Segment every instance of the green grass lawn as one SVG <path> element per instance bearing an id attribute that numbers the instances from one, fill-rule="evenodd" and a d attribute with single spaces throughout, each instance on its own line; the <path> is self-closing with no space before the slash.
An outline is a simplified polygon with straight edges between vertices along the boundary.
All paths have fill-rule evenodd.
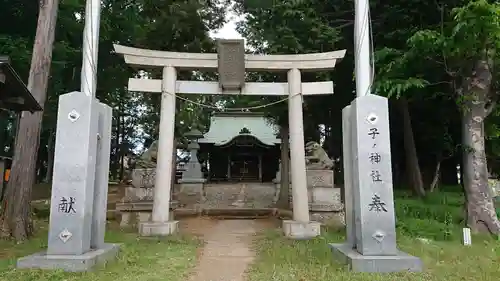
<path id="1" fill-rule="evenodd" d="M 461 246 L 461 225 L 463 217 L 463 198 L 458 194 L 451 192 L 442 192 L 422 200 L 411 199 L 406 193 L 397 194 L 396 204 L 398 240 L 398 245 L 401 250 L 422 258 L 425 268 L 423 273 L 399 273 L 383 274 L 351 273 L 346 270 L 345 266 L 334 261 L 327 243 L 337 243 L 345 241 L 343 230 L 324 229 L 322 236 L 310 241 L 296 241 L 285 239 L 280 232 L 276 230 L 270 231 L 257 241 L 255 246 L 258 253 L 258 257 L 248 274 L 248 281 L 261 281 L 265 280 L 282 281 L 336 281 L 370 281 L 381 280 L 436 281 L 475 280 L 479 281 L 500 280 L 500 241 L 489 237 L 473 236 L 472 246 Z"/>
<path id="2" fill-rule="evenodd" d="M 395 192 L 398 239 L 399 249 L 422 258 L 425 268 L 423 273 L 400 273 L 376 275 L 347 272 L 344 266 L 334 261 L 327 243 L 344 242 L 343 230 L 324 229 L 322 236 L 310 241 L 293 241 L 284 238 L 278 229 L 269 231 L 256 241 L 257 258 L 248 272 L 247 281 L 356 281 L 396 280 L 421 281 L 435 281 L 476 280 L 481 281 L 500 280 L 500 241 L 489 237 L 473 236 L 472 246 L 466 247 L 461 245 L 461 230 L 463 226 L 463 213 L 464 198 L 459 192 L 443 190 L 429 196 L 422 200 L 414 198 L 403 192 Z M 89 273 L 66 273 L 59 271 L 21 270 L 15 269 L 16 258 L 31 254 L 46 248 L 47 238 L 47 221 L 37 221 L 35 237 L 26 243 L 17 245 L 12 242 L 0 240 L 0 280 L 19 281 L 38 280 L 43 281 L 56 280 L 103 281 L 154 280 L 177 281 L 186 280 L 192 268 L 196 263 L 197 252 L 200 242 L 192 238 L 180 236 L 162 239 L 154 239 L 138 238 L 135 229 L 123 233 L 114 223 L 108 226 L 107 241 L 123 243 L 118 259 L 104 267 Z M 36 212 L 38 217 L 47 217 L 48 212 Z"/>
<path id="3" fill-rule="evenodd" d="M 46 248 L 47 240 L 47 222 L 37 223 L 38 232 L 34 238 L 23 244 L 17 245 L 12 242 L 0 241 L 0 280 L 17 281 L 64 281 L 74 280 L 83 281 L 130 281 L 143 280 L 152 281 L 156 280 L 181 281 L 186 280 L 191 268 L 196 264 L 197 249 L 201 242 L 192 238 L 180 236 L 162 239 L 154 238 L 138 238 L 136 231 L 122 232 L 116 227 L 110 226 L 105 240 L 115 243 L 123 243 L 118 259 L 109 263 L 105 266 L 88 273 L 66 273 L 61 271 L 35 270 L 21 270 L 15 269 L 16 258 L 31 254 Z"/>
<path id="4" fill-rule="evenodd" d="M 423 273 L 400 273 L 382 274 L 352 273 L 347 271 L 344 266 L 333 261 L 328 243 L 344 241 L 344 236 L 333 231 L 327 232 L 320 237 L 310 241 L 295 241 L 284 239 L 281 234 L 276 231 L 271 231 L 258 241 L 256 245 L 259 254 L 256 262 L 248 273 L 248 281 L 260 281 L 264 280 L 283 281 L 295 280 L 300 281 L 370 281 L 381 280 L 436 281 L 475 280 L 480 281 L 499 280 L 500 272 L 500 242 L 491 240 L 473 240 L 473 245 L 469 247 L 462 246 L 459 241 L 434 241 L 426 243 L 414 238 L 399 236 L 398 246 L 404 251 L 420 257 L 423 261 L 425 268 Z"/>

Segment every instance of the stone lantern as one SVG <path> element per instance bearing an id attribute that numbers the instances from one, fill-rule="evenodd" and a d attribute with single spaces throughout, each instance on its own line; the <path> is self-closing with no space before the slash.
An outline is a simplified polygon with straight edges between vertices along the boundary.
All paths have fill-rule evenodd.
<path id="1" fill-rule="evenodd" d="M 198 139 L 202 138 L 203 134 L 197 129 L 194 129 L 184 135 L 189 141 L 187 148 L 190 154 L 190 158 L 188 162 L 185 167 L 185 170 L 182 174 L 182 178 L 178 181 L 181 185 L 180 192 L 186 194 L 190 196 L 195 196 L 200 195 L 202 200 L 204 198 L 203 189 L 203 185 L 206 181 L 203 176 L 202 170 L 197 155 L 200 148 L 198 143 Z"/>
<path id="2" fill-rule="evenodd" d="M 189 151 L 190 155 L 190 159 L 188 163 L 188 171 L 192 166 L 194 169 L 193 165 L 199 168 L 198 169 L 198 170 L 192 172 L 196 174 L 188 173 L 189 176 L 194 176 L 198 178 L 200 177 L 203 178 L 202 174 L 201 173 L 201 166 L 198 159 L 197 154 L 200 147 L 198 143 L 198 139 L 202 138 L 203 134 L 198 130 L 194 129 L 185 134 L 185 136 L 189 141 L 187 148 Z M 184 172 L 183 174 L 183 179 L 184 177 Z M 198 173 L 199 170 L 199 175 Z"/>

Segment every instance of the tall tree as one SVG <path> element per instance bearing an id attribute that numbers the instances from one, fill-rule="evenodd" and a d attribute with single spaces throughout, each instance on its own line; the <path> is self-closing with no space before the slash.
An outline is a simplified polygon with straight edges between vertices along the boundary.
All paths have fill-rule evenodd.
<path id="1" fill-rule="evenodd" d="M 464 188 L 466 192 L 467 204 L 467 225 L 475 231 L 488 232 L 500 235 L 500 222 L 495 211 L 492 193 L 488 185 L 488 172 L 485 139 L 485 119 L 496 109 L 499 93 L 495 92 L 494 85 L 494 67 L 500 63 L 500 3 L 490 4 L 484 0 L 470 2 L 465 6 L 454 10 L 454 19 L 452 33 L 444 42 L 449 40 L 456 44 L 446 44 L 452 47 L 446 50 L 448 59 L 454 60 L 459 56 L 462 61 L 457 65 L 456 72 L 458 76 L 453 75 L 457 82 L 455 88 L 463 111 L 462 122 L 462 143 L 464 147 L 463 157 L 464 173 Z"/>
<path id="2" fill-rule="evenodd" d="M 461 114 L 463 169 L 463 183 L 466 195 L 467 224 L 473 231 L 500 234 L 500 223 L 495 212 L 491 190 L 488 186 L 488 165 L 487 167 L 485 124 L 486 119 L 497 107 L 498 91 L 496 87 L 499 75 L 494 66 L 499 64 L 500 40 L 500 4 L 496 3 L 492 4 L 485 0 L 477 0 L 456 8 L 442 18 L 442 26 L 432 29 L 418 30 L 409 38 L 407 50 L 403 53 L 397 52 L 402 59 L 392 63 L 385 69 L 392 74 L 401 73 L 401 62 L 406 61 L 402 65 L 415 70 L 413 64 L 423 64 L 440 68 L 443 75 L 438 77 L 449 87 L 448 92 L 455 101 Z M 399 91 L 409 85 L 415 85 L 414 81 L 422 81 L 429 85 L 428 78 L 423 72 L 415 71 L 412 76 L 400 79 L 385 80 L 385 84 L 396 83 L 390 89 Z"/>
<path id="3" fill-rule="evenodd" d="M 19 241 L 27 239 L 31 234 L 33 229 L 30 217 L 30 203 L 32 186 L 34 184 L 40 133 L 43 113 L 39 112 L 32 114 L 24 113 L 20 120 L 16 142 L 11 175 L 9 181 L 5 198 L 3 203 L 2 226 L 2 235 L 7 236 L 11 236 Z M 40 0 L 39 5 L 39 13 L 36 34 L 28 83 L 28 88 L 39 103 L 44 106 L 46 97 L 48 82 L 52 60 L 52 54 L 59 1 L 57 0 Z"/>

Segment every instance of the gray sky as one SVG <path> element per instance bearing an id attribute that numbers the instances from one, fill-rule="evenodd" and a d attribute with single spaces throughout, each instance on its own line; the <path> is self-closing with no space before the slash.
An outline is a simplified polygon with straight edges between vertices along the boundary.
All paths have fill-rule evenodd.
<path id="1" fill-rule="evenodd" d="M 235 30 L 236 28 L 236 22 L 242 19 L 243 18 L 236 15 L 230 10 L 229 10 L 226 16 L 226 18 L 228 21 L 219 31 L 215 32 L 211 32 L 211 36 L 215 38 L 232 39 L 240 39 L 243 37 Z"/>

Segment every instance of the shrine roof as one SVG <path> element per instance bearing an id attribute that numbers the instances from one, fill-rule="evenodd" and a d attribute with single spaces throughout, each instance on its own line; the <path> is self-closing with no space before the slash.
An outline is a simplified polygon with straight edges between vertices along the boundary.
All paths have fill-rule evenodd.
<path id="1" fill-rule="evenodd" d="M 11 65 L 9 57 L 5 56 L 0 56 L 0 108 L 10 110 L 17 112 L 29 111 L 31 112 L 40 111 L 43 109 L 38 102 L 33 96 Z"/>
<path id="2" fill-rule="evenodd" d="M 223 113 L 217 113 L 212 116 L 210 120 L 210 126 L 209 131 L 205 133 L 203 138 L 198 141 L 201 144 L 213 144 L 218 146 L 226 144 L 230 142 L 235 138 L 241 135 L 250 135 L 256 138 L 261 142 L 267 145 L 272 146 L 281 143 L 280 139 L 276 137 L 278 133 L 278 127 L 270 122 L 262 113 L 248 112 L 225 112 Z"/>

